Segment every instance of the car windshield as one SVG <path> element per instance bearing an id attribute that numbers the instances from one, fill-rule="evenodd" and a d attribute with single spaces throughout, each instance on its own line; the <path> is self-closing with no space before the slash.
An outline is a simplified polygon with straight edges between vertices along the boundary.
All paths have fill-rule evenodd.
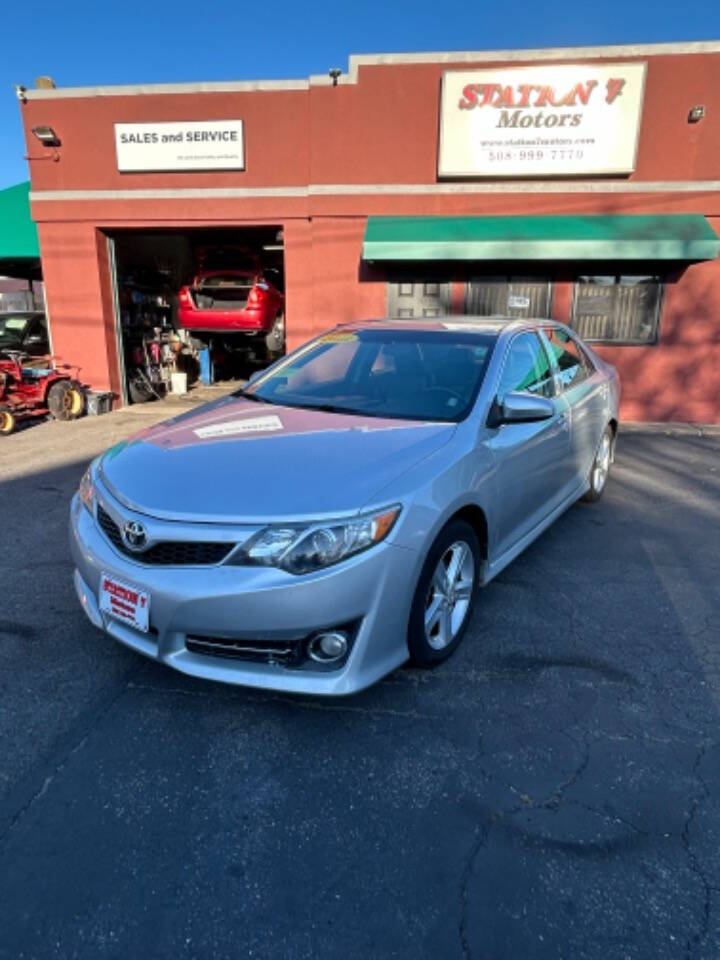
<path id="1" fill-rule="evenodd" d="M 256 380 L 244 393 L 256 399 L 284 405 L 389 418 L 458 422 L 468 414 L 477 395 L 496 337 L 492 333 L 460 331 L 403 329 L 399 323 L 397 329 L 338 330 L 316 339 Z"/>
<path id="2" fill-rule="evenodd" d="M 0 315 L 0 343 L 5 346 L 16 345 L 22 344 L 24 334 L 31 319 L 27 316 L 5 315 Z"/>

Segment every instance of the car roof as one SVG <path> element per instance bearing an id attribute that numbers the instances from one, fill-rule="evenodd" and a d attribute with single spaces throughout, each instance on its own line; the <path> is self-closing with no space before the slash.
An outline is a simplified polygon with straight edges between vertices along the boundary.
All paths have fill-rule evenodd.
<path id="1" fill-rule="evenodd" d="M 475 332 L 485 334 L 492 333 L 497 334 L 502 331 L 532 327 L 541 324 L 554 323 L 549 319 L 521 318 L 500 315 L 490 316 L 456 315 L 445 315 L 440 317 L 424 318 L 414 318 L 394 317 L 352 321 L 338 326 L 344 330 L 381 329 L 396 330 L 400 328 L 408 330 L 451 332 Z"/>

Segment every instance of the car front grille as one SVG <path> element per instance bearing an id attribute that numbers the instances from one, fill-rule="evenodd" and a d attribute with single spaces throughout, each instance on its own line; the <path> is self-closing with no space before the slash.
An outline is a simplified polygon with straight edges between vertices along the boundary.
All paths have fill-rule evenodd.
<path id="1" fill-rule="evenodd" d="M 303 658 L 301 641 L 296 639 L 287 641 L 267 640 L 251 640 L 191 635 L 187 635 L 185 644 L 188 651 L 214 657 L 227 658 L 269 664 L 281 664 L 287 666 L 298 665 Z"/>
<path id="2" fill-rule="evenodd" d="M 219 542 L 165 541 L 156 543 L 144 551 L 133 551 L 128 548 L 123 540 L 119 526 L 98 502 L 97 509 L 97 522 L 104 534 L 116 549 L 137 562 L 152 565 L 207 565 L 218 564 L 227 557 L 235 545 L 231 543 Z"/>

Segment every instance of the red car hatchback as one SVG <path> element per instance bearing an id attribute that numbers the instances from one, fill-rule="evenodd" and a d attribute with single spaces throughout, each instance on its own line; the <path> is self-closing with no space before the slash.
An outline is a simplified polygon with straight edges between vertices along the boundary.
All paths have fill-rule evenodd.
<path id="1" fill-rule="evenodd" d="M 253 340 L 247 344 L 250 349 L 265 348 L 258 351 L 273 355 L 281 353 L 284 347 L 283 294 L 270 283 L 260 271 L 251 269 L 227 269 L 200 272 L 190 285 L 186 285 L 179 290 L 178 321 L 180 327 L 197 334 L 246 334 Z"/>

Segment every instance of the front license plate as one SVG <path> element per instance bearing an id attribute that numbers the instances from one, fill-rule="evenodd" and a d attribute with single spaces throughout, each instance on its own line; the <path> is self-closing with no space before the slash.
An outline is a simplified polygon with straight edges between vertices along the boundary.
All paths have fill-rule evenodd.
<path id="1" fill-rule="evenodd" d="M 118 579 L 103 572 L 101 578 L 99 603 L 101 611 L 131 626 L 136 630 L 147 633 L 149 628 L 149 618 L 150 594 L 135 585 Z"/>

